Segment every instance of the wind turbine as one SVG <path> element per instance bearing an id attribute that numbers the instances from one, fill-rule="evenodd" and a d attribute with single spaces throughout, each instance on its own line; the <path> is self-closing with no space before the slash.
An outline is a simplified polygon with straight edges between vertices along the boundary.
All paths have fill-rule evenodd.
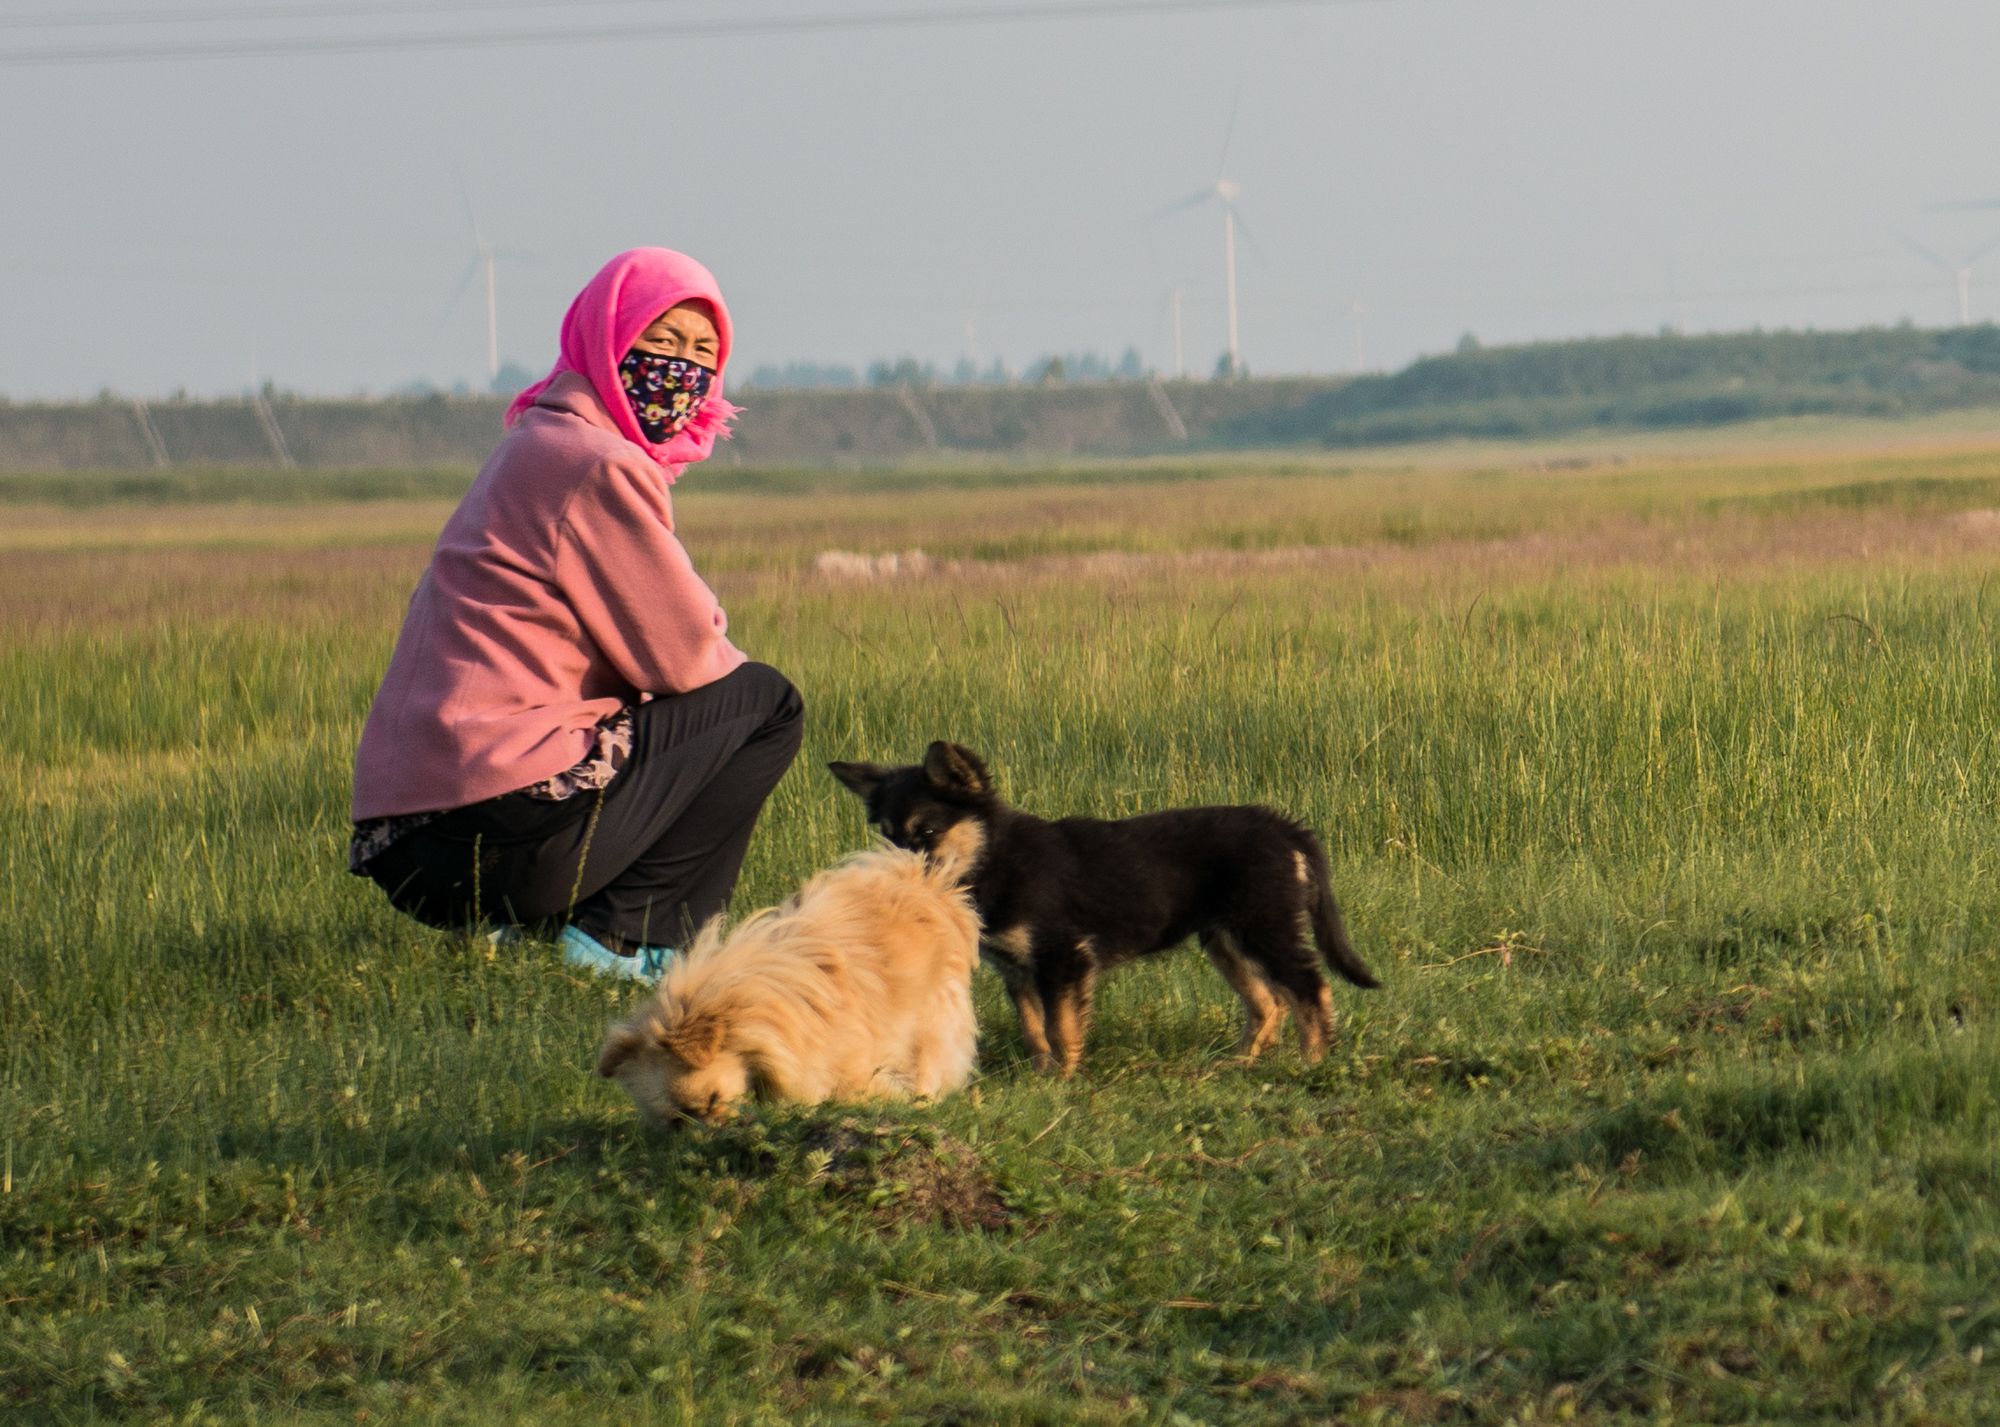
<path id="1" fill-rule="evenodd" d="M 1155 217 L 1161 219 L 1212 202 L 1221 205 L 1224 222 L 1224 254 L 1226 289 L 1228 370 L 1232 378 L 1242 370 L 1239 345 L 1236 264 L 1236 202 L 1241 192 L 1240 184 L 1225 175 L 1241 95 L 1240 88 L 1232 106 L 1217 167 L 1217 176 L 1210 185 L 1160 211 Z"/>
<path id="2" fill-rule="evenodd" d="M 1970 283 L 1973 270 L 1978 261 L 1987 254 L 2000 246 L 2000 236 L 1996 236 L 1969 252 L 1962 263 L 1954 264 L 1932 249 L 1899 232 L 1898 238 L 1914 252 L 1940 269 L 1953 276 L 1956 287 L 1960 326 L 1971 326 L 1970 299 Z M 1973 207 L 1994 207 L 2000 204 L 1970 204 L 1958 206 Z"/>
<path id="3" fill-rule="evenodd" d="M 486 364 L 489 380 L 498 376 L 500 366 L 497 331 L 496 261 L 532 261 L 534 255 L 496 247 L 485 239 L 480 230 L 461 171 L 457 175 L 459 198 L 473 243 L 473 253 L 439 322 L 449 320 L 475 278 L 483 275 L 486 325 Z"/>

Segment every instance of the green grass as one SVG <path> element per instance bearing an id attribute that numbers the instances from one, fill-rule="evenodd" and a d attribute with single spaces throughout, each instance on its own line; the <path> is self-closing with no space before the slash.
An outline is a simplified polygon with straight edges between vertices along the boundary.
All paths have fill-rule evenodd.
<path id="1" fill-rule="evenodd" d="M 829 757 L 903 758 L 948 735 L 989 753 L 1006 792 L 1031 809 L 1119 813 L 1213 798 L 1274 801 L 1323 830 L 1358 945 L 1386 988 L 1335 992 L 1344 1020 L 1328 1060 L 1233 1064 L 1234 997 L 1188 950 L 1112 977 L 1078 1081 L 1032 1075 L 1003 997 L 981 973 L 982 1078 L 941 1105 L 773 1112 L 721 1131 L 650 1137 L 590 1064 L 619 996 L 565 973 L 545 946 L 504 954 L 402 921 L 342 865 L 348 758 L 443 493 L 414 477 L 396 519 L 377 520 L 389 485 L 272 513 L 252 483 L 163 526 L 148 501 L 39 495 L 0 538 L 0 972 L 0 1414 L 6 1421 L 1219 1423 L 1987 1422 L 2000 1413 L 2000 890 L 2000 684 L 1991 517 L 2000 452 L 1682 462 L 1586 471 L 1187 469 L 1141 483 L 1069 479 L 683 486 L 678 517 L 746 649 L 790 672 L 809 700 L 808 741 L 752 845 L 738 905 L 765 904 L 865 836 L 858 809 L 819 767 Z M 815 552 L 920 546 L 957 564 L 926 579 L 842 584 L 809 574 Z"/>

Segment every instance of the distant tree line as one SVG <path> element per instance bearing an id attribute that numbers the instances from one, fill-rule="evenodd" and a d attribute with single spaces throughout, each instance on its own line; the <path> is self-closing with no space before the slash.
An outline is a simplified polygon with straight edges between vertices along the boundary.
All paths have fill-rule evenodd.
<path id="1" fill-rule="evenodd" d="M 1137 349 L 1129 346 L 1115 362 L 1096 352 L 1049 354 L 1019 370 L 996 358 L 982 366 L 964 357 L 948 368 L 907 355 L 891 359 L 879 359 L 861 370 L 849 365 L 800 362 L 759 365 L 750 371 L 746 387 L 767 390 L 833 390 L 906 386 L 926 388 L 1056 384 L 1067 381 L 1138 381 L 1150 375 Z"/>
<path id="2" fill-rule="evenodd" d="M 1359 377 L 1280 401 L 1232 403 L 1205 422 L 1204 444 L 1241 447 L 1310 444 L 1345 446 L 1447 438 L 1538 437 L 1591 428 L 1675 428 L 1814 414 L 1894 416 L 1981 405 L 2000 406 L 2000 325 L 1925 330 L 1906 324 L 1852 331 L 1785 331 L 1689 336 L 1672 332 L 1488 347 L 1468 332 L 1448 354 L 1422 358 L 1394 373 Z M 1063 384 L 1139 381 L 1150 375 L 1138 352 L 1129 346 L 1115 362 L 1095 352 L 1048 354 L 1019 372 L 997 359 L 981 367 L 963 359 L 948 369 L 907 356 L 853 366 L 799 362 L 755 367 L 746 385 L 768 391 L 1012 386 L 1022 392 Z M 462 383 L 447 393 L 419 382 L 392 395 L 436 401 L 473 395 Z M 537 374 L 508 362 L 491 388 L 509 394 Z M 290 400 L 294 395 L 266 381 L 260 392 L 268 400 Z M 106 390 L 99 402 L 122 401 Z"/>
<path id="3" fill-rule="evenodd" d="M 2000 401 L 2000 328 L 1991 324 L 1935 331 L 1906 325 L 1844 332 L 1786 331 L 1688 337 L 1675 332 L 1485 348 L 1468 334 L 1451 354 L 1424 358 L 1393 374 L 1363 377 L 1289 410 L 1245 414 L 1218 434 L 1233 444 L 1320 442 L 1338 446 L 1457 437 L 1535 437 L 1596 426 L 1651 427 L 1706 426 L 1760 418 L 1812 414 L 1896 415 Z"/>

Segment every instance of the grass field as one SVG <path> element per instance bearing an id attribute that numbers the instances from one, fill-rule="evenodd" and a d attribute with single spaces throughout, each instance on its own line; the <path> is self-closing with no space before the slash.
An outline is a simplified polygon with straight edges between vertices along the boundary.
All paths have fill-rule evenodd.
<path id="1" fill-rule="evenodd" d="M 679 522 L 748 651 L 790 672 L 809 702 L 807 745 L 752 845 L 738 905 L 765 904 L 865 836 L 858 808 L 820 768 L 828 757 L 903 758 L 948 735 L 990 754 L 1005 792 L 1033 810 L 1121 813 L 1198 800 L 1268 800 L 1322 829 L 1358 946 L 1386 988 L 1337 994 L 1342 1028 L 1326 1062 L 1234 1064 L 1235 998 L 1191 950 L 1112 978 L 1080 1079 L 1037 1078 L 995 984 L 981 973 L 982 1077 L 941 1105 L 771 1113 L 719 1131 L 648 1138 L 591 1058 L 619 995 L 566 973 L 546 946 L 508 952 L 412 926 L 343 869 L 348 759 L 410 587 L 464 473 L 0 479 L 0 1420 L 11 1422 L 1824 1423 L 1973 1424 L 2000 1418 L 2000 654 L 2000 444 L 1963 436 L 1876 446 L 1564 457 L 1479 450 L 1369 459 L 832 474 L 695 472 L 680 486 Z M 916 549 L 938 562 L 926 576 L 856 583 L 813 574 L 815 553 Z"/>

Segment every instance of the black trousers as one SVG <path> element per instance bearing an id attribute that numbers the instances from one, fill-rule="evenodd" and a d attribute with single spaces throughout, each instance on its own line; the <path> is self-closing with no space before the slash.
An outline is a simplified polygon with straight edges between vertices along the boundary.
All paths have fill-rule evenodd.
<path id="1" fill-rule="evenodd" d="M 398 909 L 430 925 L 459 930 L 479 923 L 549 925 L 572 921 L 617 951 L 644 945 L 685 945 L 693 930 L 725 907 L 734 888 L 758 812 L 798 752 L 804 705 L 789 680 L 768 666 L 751 663 L 692 693 L 652 700 L 635 708 L 633 749 L 625 766 L 605 789 L 554 802 L 513 793 L 449 812 L 395 840 L 365 867 Z"/>

